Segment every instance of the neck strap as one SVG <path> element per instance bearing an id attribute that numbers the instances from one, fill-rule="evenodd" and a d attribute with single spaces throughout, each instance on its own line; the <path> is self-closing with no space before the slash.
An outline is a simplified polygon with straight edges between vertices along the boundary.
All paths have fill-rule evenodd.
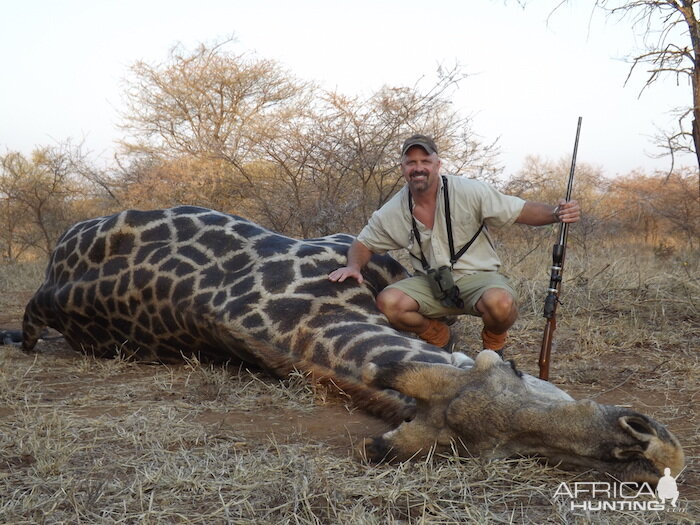
<path id="1" fill-rule="evenodd" d="M 468 242 L 455 254 L 454 247 L 449 200 L 448 183 L 446 175 L 442 175 L 443 186 L 444 190 L 444 207 L 449 248 L 450 252 L 450 264 L 452 268 L 455 264 L 476 240 L 484 228 L 486 223 L 482 222 L 478 230 Z M 413 233 L 420 250 L 420 261 L 424 270 L 427 271 L 430 267 L 425 256 L 422 246 L 420 235 L 416 221 L 413 215 L 413 205 L 412 196 L 409 187 L 408 196 L 408 201 L 409 211 L 411 216 Z"/>

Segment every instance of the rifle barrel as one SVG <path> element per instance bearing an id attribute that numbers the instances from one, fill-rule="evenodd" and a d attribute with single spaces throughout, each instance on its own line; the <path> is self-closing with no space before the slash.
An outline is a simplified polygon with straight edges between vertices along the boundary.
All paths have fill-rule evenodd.
<path id="1" fill-rule="evenodd" d="M 556 313 L 562 277 L 568 232 L 568 223 L 561 222 L 560 227 L 558 244 L 554 245 L 552 253 L 552 262 L 549 287 L 544 307 L 543 316 L 547 319 L 543 336 L 539 359 L 540 379 L 549 380 L 549 367 L 553 335 L 556 328 Z M 572 159 L 566 191 L 565 202 L 571 201 L 571 197 L 582 119 L 579 115 Z"/>
<path id="2" fill-rule="evenodd" d="M 569 175 L 567 185 L 565 197 L 566 202 L 570 201 L 573 188 L 573 184 L 579 141 L 582 119 L 581 115 L 578 118 L 576 135 Z M 568 223 L 561 223 L 559 235 L 559 244 L 565 248 L 568 234 Z"/>

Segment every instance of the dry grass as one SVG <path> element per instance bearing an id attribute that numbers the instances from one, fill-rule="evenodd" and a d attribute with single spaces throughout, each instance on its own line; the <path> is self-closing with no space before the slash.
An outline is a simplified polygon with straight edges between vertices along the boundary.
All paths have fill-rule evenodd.
<path id="1" fill-rule="evenodd" d="M 352 456 L 351 447 L 374 424 L 369 417 L 347 411 L 342 399 L 310 386 L 299 373 L 282 382 L 236 367 L 209 367 L 192 360 L 177 366 L 148 366 L 120 360 L 99 360 L 74 354 L 60 341 L 43 343 L 39 355 L 24 355 L 16 348 L 0 346 L 0 523 L 63 523 L 410 524 L 505 523 L 637 524 L 696 523 L 700 514 L 699 405 L 700 379 L 700 276 L 697 258 L 661 260 L 648 253 L 616 251 L 612 262 L 605 254 L 578 253 L 576 246 L 569 252 L 552 369 L 552 380 L 578 396 L 594 397 L 601 402 L 632 405 L 668 424 L 684 445 L 690 464 L 679 480 L 681 498 L 678 512 L 597 512 L 585 514 L 552 497 L 559 483 L 592 479 L 590 475 L 566 473 L 528 460 L 490 461 L 449 456 L 394 465 L 368 466 Z M 510 270 L 521 295 L 521 317 L 512 333 L 508 351 L 524 369 L 534 374 L 543 323 L 540 312 L 549 261 L 533 253 L 519 263 L 528 248 L 508 250 Z M 17 326 L 21 317 L 21 294 L 30 293 L 41 278 L 41 272 L 14 267 L 1 269 L 3 323 Z M 478 322 L 464 318 L 458 325 L 465 345 L 475 351 L 478 347 Z"/>
<path id="2" fill-rule="evenodd" d="M 6 312 L 15 311 L 21 305 L 22 309 L 28 300 L 43 280 L 46 263 L 46 261 L 26 263 L 4 264 L 0 263 L 0 312 Z M 21 316 L 16 321 L 21 322 Z"/>

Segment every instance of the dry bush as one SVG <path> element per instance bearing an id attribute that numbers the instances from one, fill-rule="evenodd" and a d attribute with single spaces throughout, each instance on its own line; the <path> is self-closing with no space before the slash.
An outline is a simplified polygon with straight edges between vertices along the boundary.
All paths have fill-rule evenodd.
<path id="1" fill-rule="evenodd" d="M 0 264 L 0 317 L 4 322 L 6 317 L 1 315 L 2 311 L 7 313 L 22 311 L 32 294 L 39 286 L 43 280 L 46 262 L 42 260 L 22 263 Z M 14 315 L 11 325 L 0 326 L 1 329 L 10 326 L 19 328 L 21 320 L 21 315 Z"/>

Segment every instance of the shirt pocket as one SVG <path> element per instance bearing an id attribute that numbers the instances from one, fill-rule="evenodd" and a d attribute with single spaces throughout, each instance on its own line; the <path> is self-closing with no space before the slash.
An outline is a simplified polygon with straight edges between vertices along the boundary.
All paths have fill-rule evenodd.
<path id="1" fill-rule="evenodd" d="M 481 223 L 477 221 L 475 217 L 470 214 L 468 215 L 463 214 L 458 219 L 453 218 L 453 222 L 452 227 L 454 239 L 454 246 L 455 252 L 461 250 L 464 245 L 470 241 L 479 230 Z"/>

